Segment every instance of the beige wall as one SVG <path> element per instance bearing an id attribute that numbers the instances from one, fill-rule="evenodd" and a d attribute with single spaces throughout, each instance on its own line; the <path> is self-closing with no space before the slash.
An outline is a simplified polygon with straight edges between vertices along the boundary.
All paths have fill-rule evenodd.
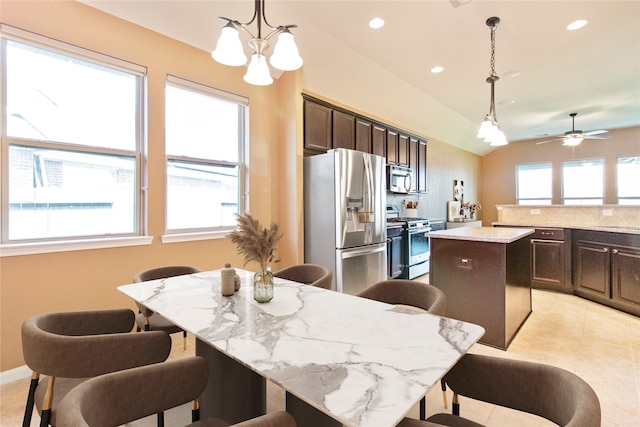
<path id="1" fill-rule="evenodd" d="M 149 234 L 155 237 L 151 245 L 145 246 L 79 251 L 23 256 L 0 257 L 0 372 L 23 365 L 19 325 L 28 317 L 43 312 L 133 306 L 131 301 L 116 291 L 117 285 L 129 283 L 136 272 L 155 266 L 169 264 L 189 264 L 204 269 L 220 268 L 225 261 L 241 267 L 242 261 L 229 241 L 225 239 L 166 244 L 159 240 L 164 231 L 164 84 L 167 73 L 248 97 L 250 101 L 250 210 L 265 224 L 273 220 L 279 222 L 285 235 L 277 249 L 281 262 L 277 268 L 303 261 L 302 98 L 302 71 L 286 73 L 270 87 L 257 87 L 246 84 L 242 79 L 244 68 L 225 67 L 212 60 L 210 54 L 108 15 L 80 3 L 63 1 L 1 1 L 0 16 L 3 23 L 145 66 L 148 70 Z M 428 194 L 422 197 L 421 215 L 444 218 L 446 214 L 446 201 L 452 198 L 452 179 L 464 179 L 468 200 L 482 200 L 479 188 L 481 168 L 481 157 L 438 141 L 428 141 Z"/>
<path id="2" fill-rule="evenodd" d="M 616 204 L 616 185 L 615 170 L 618 157 L 640 156 L 640 126 L 622 129 L 610 130 L 611 138 L 607 140 L 586 140 L 574 148 L 563 146 L 561 141 L 537 145 L 540 139 L 512 143 L 496 150 L 482 158 L 482 191 L 485 204 L 483 211 L 483 222 L 485 226 L 499 219 L 495 205 L 501 204 L 516 204 L 516 189 L 515 185 L 516 165 L 522 163 L 545 162 L 552 162 L 554 179 L 553 196 L 553 204 L 562 204 L 560 181 L 562 162 L 572 160 L 586 158 L 604 158 L 605 164 L 605 204 Z"/>

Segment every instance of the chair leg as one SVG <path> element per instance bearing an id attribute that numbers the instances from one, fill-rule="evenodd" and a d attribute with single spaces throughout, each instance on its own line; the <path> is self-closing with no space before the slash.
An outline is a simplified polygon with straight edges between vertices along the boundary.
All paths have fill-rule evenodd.
<path id="1" fill-rule="evenodd" d="M 426 396 L 422 398 L 420 402 L 420 420 L 426 420 Z"/>
<path id="2" fill-rule="evenodd" d="M 47 389 L 45 394 L 42 408 L 41 415 L 40 427 L 48 427 L 51 416 L 51 411 L 53 399 L 53 392 L 55 380 L 55 377 L 51 376 L 48 380 Z"/>
<path id="3" fill-rule="evenodd" d="M 39 374 L 33 371 L 32 374 L 27 400 L 25 411 L 23 419 L 22 427 L 29 427 L 30 425 L 33 411 L 35 396 L 35 391 L 37 386 L 39 382 Z"/>
<path id="4" fill-rule="evenodd" d="M 187 332 L 185 331 L 183 331 L 183 350 L 186 350 L 187 348 Z"/>
<path id="5" fill-rule="evenodd" d="M 443 398 L 444 408 L 446 409 L 448 408 L 446 392 L 447 389 L 445 380 L 443 379 L 441 379 L 441 389 L 443 394 Z"/>
<path id="6" fill-rule="evenodd" d="M 199 401 L 200 400 L 196 399 L 192 402 L 192 423 L 194 423 L 200 420 L 200 414 Z"/>
<path id="7" fill-rule="evenodd" d="M 157 414 L 157 427 L 164 427 L 164 412 L 160 412 L 158 413 Z"/>
<path id="8" fill-rule="evenodd" d="M 458 416 L 460 415 L 460 408 L 458 394 L 454 392 L 452 403 L 452 414 Z"/>

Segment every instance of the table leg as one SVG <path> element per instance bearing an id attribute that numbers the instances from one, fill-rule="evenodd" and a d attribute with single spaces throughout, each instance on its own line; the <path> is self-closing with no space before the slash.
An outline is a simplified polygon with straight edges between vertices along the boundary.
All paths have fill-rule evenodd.
<path id="1" fill-rule="evenodd" d="M 343 427 L 342 423 L 337 421 L 329 416 L 310 405 L 293 395 L 287 392 L 286 395 L 286 410 L 295 418 L 298 425 L 306 427 Z"/>
<path id="2" fill-rule="evenodd" d="M 217 350 L 201 340 L 196 339 L 196 355 L 204 357 L 209 363 L 209 381 L 207 387 L 200 400 L 200 411 L 202 420 L 208 417 L 220 418 L 231 423 L 237 423 L 266 414 L 266 380 L 260 375 Z"/>

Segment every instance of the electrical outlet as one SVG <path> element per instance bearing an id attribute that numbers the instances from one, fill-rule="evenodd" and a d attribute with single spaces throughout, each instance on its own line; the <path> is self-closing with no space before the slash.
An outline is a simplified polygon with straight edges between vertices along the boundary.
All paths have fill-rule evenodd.
<path id="1" fill-rule="evenodd" d="M 533 215 L 540 215 L 540 209 L 530 209 L 530 214 Z"/>
<path id="2" fill-rule="evenodd" d="M 602 211 L 602 215 L 605 216 L 613 216 L 613 212 L 612 209 L 603 209 Z"/>

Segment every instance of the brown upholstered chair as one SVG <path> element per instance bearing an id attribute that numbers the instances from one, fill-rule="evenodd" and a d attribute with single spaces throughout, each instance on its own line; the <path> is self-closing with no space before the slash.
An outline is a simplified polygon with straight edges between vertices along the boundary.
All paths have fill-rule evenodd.
<path id="1" fill-rule="evenodd" d="M 445 376 L 446 381 L 454 392 L 453 414 L 435 414 L 426 421 L 440 425 L 462 427 L 479 427 L 479 424 L 461 417 L 458 395 L 522 411 L 544 417 L 560 426 L 583 427 L 599 427 L 601 423 L 601 410 L 598 398 L 592 388 L 582 379 L 569 371 L 549 365 L 473 354 L 466 354 Z M 402 427 L 424 427 L 431 424 L 406 418 L 397 426 Z"/>
<path id="2" fill-rule="evenodd" d="M 276 277 L 298 282 L 330 290 L 333 276 L 331 271 L 327 268 L 321 265 L 306 263 L 291 266 L 280 270 L 272 274 Z"/>
<path id="3" fill-rule="evenodd" d="M 219 419 L 199 420 L 198 399 L 207 385 L 209 371 L 207 362 L 204 358 L 196 356 L 104 375 L 87 381 L 70 392 L 60 405 L 57 427 L 110 427 L 127 423 L 173 408 L 192 401 L 192 427 L 223 427 L 231 424 Z M 285 412 L 276 412 L 234 425 L 245 427 L 295 427 L 296 423 L 292 416 Z"/>
<path id="4" fill-rule="evenodd" d="M 186 350 L 187 342 L 187 332 L 183 330 L 165 318 L 155 313 L 140 303 L 136 302 L 139 312 L 136 321 L 139 332 L 142 328 L 146 331 L 163 331 L 170 334 L 182 332 L 183 336 L 183 349 Z M 134 283 L 166 278 L 197 273 L 202 271 L 197 268 L 190 266 L 166 266 L 149 269 L 136 274 L 133 279 Z"/>
<path id="5" fill-rule="evenodd" d="M 171 348 L 171 339 L 165 332 L 156 332 L 145 334 L 130 333 L 134 327 L 135 313 L 129 309 L 100 310 L 52 313 L 34 316 L 26 320 L 22 326 L 22 343 L 24 360 L 33 372 L 22 427 L 30 425 L 34 402 L 41 416 L 41 426 L 56 425 L 57 407 L 64 396 L 74 387 L 88 378 L 111 372 L 164 361 L 169 355 Z M 43 380 L 39 381 L 41 375 L 47 375 Z"/>
<path id="6" fill-rule="evenodd" d="M 441 316 L 445 316 L 446 304 L 446 296 L 441 290 L 433 286 L 423 282 L 400 279 L 395 279 L 379 282 L 367 288 L 359 293 L 358 296 L 395 305 L 404 305 L 419 308 L 431 314 Z M 423 398 L 420 403 L 420 420 L 426 419 L 426 399 Z M 446 386 L 443 379 L 441 385 L 446 406 Z"/>

